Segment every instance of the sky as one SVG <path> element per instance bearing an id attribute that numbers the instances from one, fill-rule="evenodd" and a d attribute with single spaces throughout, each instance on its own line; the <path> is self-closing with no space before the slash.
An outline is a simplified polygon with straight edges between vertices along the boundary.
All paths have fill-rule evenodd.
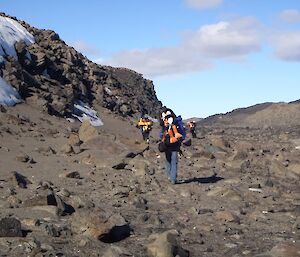
<path id="1" fill-rule="evenodd" d="M 90 0 L 86 1 L 74 0 L 53 0 L 49 1 L 31 0 L 0 0 L 0 11 L 16 17 L 40 29 L 50 29 L 56 31 L 65 42 L 81 52 L 92 61 L 105 65 L 130 68 L 142 74 L 145 78 L 153 81 L 158 98 L 168 107 L 173 109 L 177 115 L 181 114 L 183 118 L 204 117 L 219 113 L 225 113 L 234 109 L 265 102 L 287 102 L 300 99 L 300 0 L 294 0 L 150 0 Z"/>

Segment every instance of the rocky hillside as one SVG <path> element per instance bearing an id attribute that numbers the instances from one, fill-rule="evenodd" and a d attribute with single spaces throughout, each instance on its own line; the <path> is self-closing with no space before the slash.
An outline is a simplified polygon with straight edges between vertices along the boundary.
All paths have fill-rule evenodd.
<path id="1" fill-rule="evenodd" d="M 263 128 L 272 127 L 277 128 L 281 128 L 289 126 L 300 126 L 300 101 L 295 101 L 290 103 L 267 103 L 259 104 L 249 107 L 236 109 L 228 113 L 224 114 L 220 114 L 214 115 L 200 121 L 201 125 L 227 126 L 236 127 L 244 127 Z"/>
<path id="2" fill-rule="evenodd" d="M 157 129 L 151 133 L 150 145 L 143 144 L 137 129 L 124 119 L 103 108 L 101 110 L 104 126 L 94 128 L 87 123 L 68 123 L 65 119 L 45 114 L 23 102 L 14 107 L 0 107 L 0 257 L 48 257 L 52 256 L 69 257 L 273 257 L 300 257 L 300 193 L 299 189 L 300 167 L 300 129 L 282 131 L 270 129 L 266 130 L 244 128 L 212 127 L 199 138 L 191 138 L 191 144 L 182 146 L 183 154 L 179 159 L 178 184 L 172 185 L 165 174 L 165 155 L 157 150 Z"/>
<path id="3" fill-rule="evenodd" d="M 17 55 L 17 59 L 8 55 L 4 56 L 4 60 L 1 64 L 0 69 L 0 76 L 4 78 L 7 82 L 17 89 L 23 99 L 28 103 L 51 114 L 62 116 L 66 116 L 72 112 L 73 104 L 77 99 L 94 106 L 102 106 L 111 110 L 124 116 L 130 115 L 131 116 L 146 110 L 150 115 L 155 116 L 158 112 L 161 106 L 161 102 L 157 99 L 152 81 L 143 78 L 142 75 L 131 70 L 98 65 L 90 61 L 81 54 L 61 40 L 58 34 L 53 31 L 34 28 L 25 22 L 16 20 L 18 19 L 11 17 L 10 18 L 19 22 L 34 38 L 35 42 L 32 44 L 26 44 L 23 42 L 16 43 L 15 47 Z M 2 12 L 0 17 L 9 17 Z"/>

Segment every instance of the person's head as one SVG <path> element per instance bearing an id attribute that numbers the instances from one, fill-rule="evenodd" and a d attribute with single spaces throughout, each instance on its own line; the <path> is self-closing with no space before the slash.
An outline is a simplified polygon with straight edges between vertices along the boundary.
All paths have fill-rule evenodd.
<path id="1" fill-rule="evenodd" d="M 166 117 L 169 116 L 171 116 L 174 120 L 176 117 L 176 116 L 172 110 L 164 106 L 162 109 L 161 117 L 160 121 L 160 125 L 163 126 L 165 126 L 165 122 L 164 122 Z"/>
<path id="2" fill-rule="evenodd" d="M 164 121 L 164 126 L 167 126 L 165 127 L 170 126 L 173 124 L 174 120 L 173 116 L 171 114 L 167 114 L 164 118 L 163 123 Z"/>
<path id="3" fill-rule="evenodd" d="M 174 120 L 176 117 L 176 116 L 174 112 L 172 112 L 174 111 L 168 108 L 165 108 L 162 113 L 161 115 L 161 119 L 164 120 L 165 117 L 169 115 L 171 115 L 173 118 Z"/>

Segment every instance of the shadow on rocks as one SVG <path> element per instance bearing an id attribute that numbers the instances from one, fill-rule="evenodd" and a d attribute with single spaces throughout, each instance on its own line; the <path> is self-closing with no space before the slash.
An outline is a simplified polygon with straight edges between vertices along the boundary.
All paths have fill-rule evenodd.
<path id="1" fill-rule="evenodd" d="M 119 226 L 114 226 L 108 234 L 104 234 L 99 240 L 105 243 L 113 243 L 118 242 L 130 236 L 131 229 L 129 225 L 127 224 Z"/>
<path id="2" fill-rule="evenodd" d="M 219 181 L 225 179 L 222 177 L 220 177 L 215 174 L 214 175 L 207 177 L 202 177 L 198 178 L 196 177 L 188 179 L 185 179 L 177 182 L 177 184 L 185 184 L 198 182 L 197 183 L 205 184 L 212 183 L 210 184 L 217 183 Z"/>

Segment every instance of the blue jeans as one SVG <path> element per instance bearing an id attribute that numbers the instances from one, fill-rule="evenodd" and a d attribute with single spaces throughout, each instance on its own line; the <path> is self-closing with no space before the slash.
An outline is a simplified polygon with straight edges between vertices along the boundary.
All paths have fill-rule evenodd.
<path id="1" fill-rule="evenodd" d="M 173 184 L 177 183 L 176 182 L 177 174 L 177 165 L 178 155 L 177 151 L 170 151 L 172 152 L 167 151 L 166 153 L 165 151 L 166 159 L 166 173 L 167 175 L 170 179 Z"/>

